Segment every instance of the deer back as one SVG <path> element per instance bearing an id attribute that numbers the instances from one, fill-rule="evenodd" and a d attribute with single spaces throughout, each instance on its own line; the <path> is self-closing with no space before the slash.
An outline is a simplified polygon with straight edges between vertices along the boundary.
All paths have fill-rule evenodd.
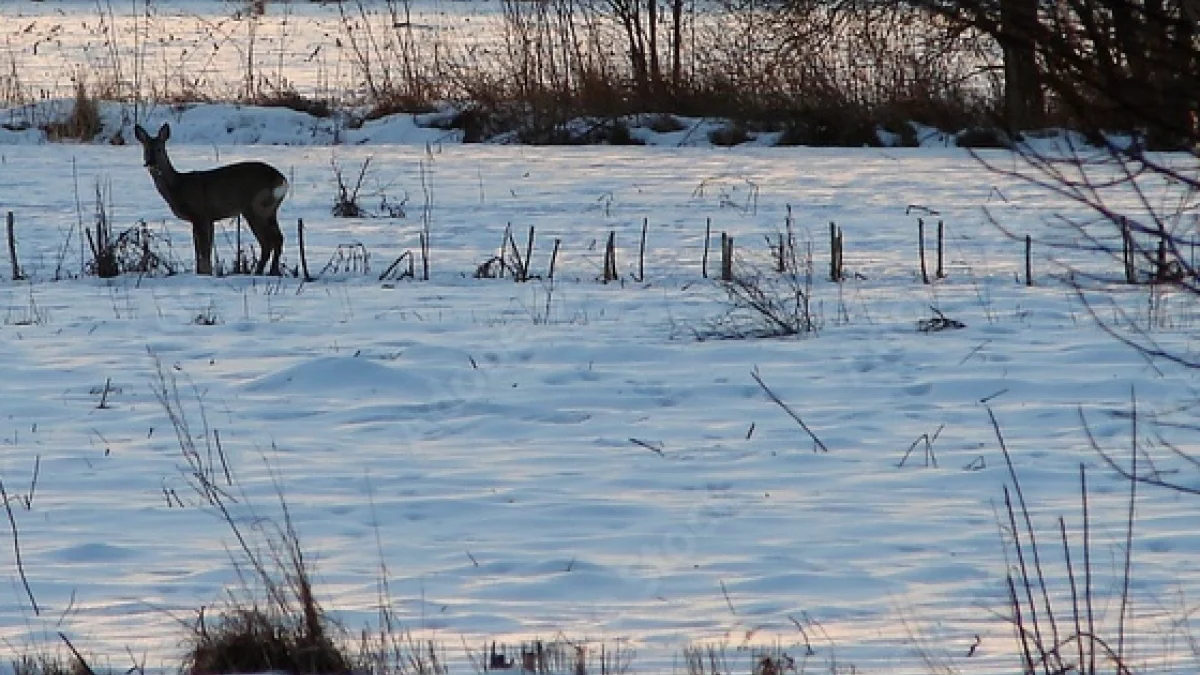
<path id="1" fill-rule="evenodd" d="M 207 170 L 179 173 L 172 177 L 155 176 L 155 184 L 175 215 L 192 223 L 216 221 L 240 215 L 267 215 L 274 212 L 284 195 L 287 181 L 278 170 L 262 162 L 243 162 Z"/>

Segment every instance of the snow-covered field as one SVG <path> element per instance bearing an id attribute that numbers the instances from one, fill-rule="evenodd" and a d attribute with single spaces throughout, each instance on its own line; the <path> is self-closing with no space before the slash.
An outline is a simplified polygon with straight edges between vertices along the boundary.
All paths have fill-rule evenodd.
<path id="1" fill-rule="evenodd" d="M 691 642 L 783 646 L 803 671 L 928 672 L 946 663 L 967 673 L 1014 672 L 1019 662 L 1004 615 L 1006 561 L 997 513 L 1008 474 L 984 402 L 996 412 L 1040 530 L 1054 589 L 1066 588 L 1055 532 L 1060 514 L 1079 531 L 1078 466 L 1089 465 L 1097 612 L 1111 633 L 1117 612 L 1126 486 L 1100 467 L 1082 428 L 1081 411 L 1101 444 L 1125 453 L 1132 395 L 1143 414 L 1142 440 L 1199 451 L 1194 435 L 1165 425 L 1194 419 L 1195 374 L 1123 348 L 1096 326 L 1072 291 L 1055 279 L 1065 263 L 1117 272 L 1116 264 L 1041 243 L 1073 234 L 1047 222 L 1078 208 L 983 168 L 963 151 L 462 146 L 418 143 L 327 147 L 236 146 L 198 114 L 191 125 L 178 119 L 171 149 L 181 170 L 255 156 L 289 174 L 293 191 L 283 208 L 288 268 L 298 265 L 293 223 L 304 218 L 310 269 L 316 274 L 339 252 L 367 251 L 370 269 L 328 271 L 313 283 L 249 277 L 71 278 L 80 268 L 79 222 L 92 223 L 98 184 L 116 231 L 145 220 L 191 268 L 189 233 L 156 194 L 135 147 L 18 144 L 0 147 L 0 210 L 15 212 L 19 259 L 30 281 L 2 281 L 1 477 L 11 499 L 24 569 L 42 614 L 34 614 L 9 546 L 0 555 L 0 642 L 8 654 L 58 649 L 58 630 L 114 668 L 174 669 L 186 620 L 239 584 L 230 560 L 231 533 L 188 488 L 178 441 L 153 390 L 157 361 L 175 379 L 198 445 L 218 437 L 240 494 L 239 517 L 280 518 L 276 489 L 284 494 L 327 607 L 352 631 L 375 621 L 383 563 L 401 621 L 463 662 L 461 645 L 563 635 L 630 646 L 636 672 L 680 671 L 679 651 Z M 1194 672 L 1190 632 L 1200 566 L 1195 500 L 1147 490 L 1138 503 L 1131 637 L 1140 665 Z M 701 276 L 705 223 L 734 236 L 743 272 L 770 266 L 765 237 L 781 231 L 790 208 L 803 248 L 812 243 L 819 333 L 802 339 L 697 340 L 729 306 L 719 285 Z M 545 275 L 553 240 L 561 240 L 554 282 L 473 278 L 510 223 L 520 242 L 536 226 L 532 273 Z M 333 219 L 333 161 L 351 178 L 370 156 L 363 205 L 404 202 L 404 218 Z M 947 224 L 947 279 L 923 286 L 916 258 L 917 215 Z M 1172 350 L 1193 350 L 1196 323 L 1192 299 L 1167 295 L 1152 335 Z M 432 237 L 430 282 L 379 282 L 378 275 L 402 251 L 415 249 L 426 217 Z M 844 229 L 848 282 L 826 280 L 828 222 Z M 987 220 L 985 206 L 1006 228 L 1035 235 L 1035 286 L 1023 285 L 1023 243 L 1007 239 Z M 830 449 L 824 454 L 752 379 L 756 371 Z M 621 282 L 599 284 L 603 240 L 615 230 Z M 1148 291 L 1114 286 L 1110 297 L 1145 319 Z M 962 331 L 918 332 L 933 307 L 966 324 Z M 644 281 L 634 281 L 642 222 L 649 223 Z M 933 436 L 934 467 L 920 444 L 902 468 L 904 452 L 924 434 Z M 218 236 L 218 258 L 229 261 L 235 236 L 228 225 Z M 805 658 L 794 620 L 807 628 L 815 654 Z"/>
<path id="2" fill-rule="evenodd" d="M 142 67 L 143 93 L 195 85 L 226 93 L 240 82 L 244 23 L 227 4 L 187 0 L 156 3 L 150 16 L 97 19 L 92 1 L 4 4 L 5 61 L 0 83 L 51 101 L 0 112 L 0 213 L 12 211 L 23 281 L 10 281 L 8 256 L 0 253 L 0 470 L 16 530 L 0 526 L 0 658 L 61 649 L 60 630 L 101 667 L 175 670 L 187 621 L 238 587 L 231 530 L 190 489 L 178 438 L 153 388 L 160 373 L 174 380 L 196 445 L 227 460 L 243 525 L 282 518 L 277 492 L 283 492 L 326 606 L 352 632 L 377 621 L 382 566 L 403 627 L 440 644 L 459 673 L 471 671 L 461 646 L 561 636 L 634 650 L 634 672 L 682 672 L 681 651 L 691 643 L 722 645 L 745 673 L 752 647 L 782 648 L 797 659 L 797 672 L 1010 673 L 1020 669 L 1006 608 L 1002 488 L 1011 481 L 987 410 L 998 418 L 1040 533 L 1052 591 L 1069 607 L 1056 518 L 1066 517 L 1079 562 L 1079 464 L 1089 467 L 1092 558 L 1101 634 L 1116 633 L 1128 486 L 1100 465 L 1083 424 L 1106 449 L 1127 453 L 1135 398 L 1143 447 L 1197 452 L 1195 373 L 1124 347 L 1101 329 L 1063 277 L 1071 268 L 1118 276 L 1118 262 L 1073 247 L 1079 235 L 1062 220 L 1090 217 L 1076 206 L 947 148 L 837 150 L 703 147 L 714 121 L 692 120 L 673 136 L 634 132 L 653 144 L 642 148 L 470 146 L 399 116 L 348 129 L 290 111 L 218 106 L 137 109 L 106 103 L 101 144 L 45 145 L 42 131 L 22 127 L 67 109 L 71 75 Z M 152 128 L 172 122 L 171 156 L 183 171 L 254 157 L 275 164 L 293 186 L 282 210 L 287 268 L 298 268 L 295 222 L 304 219 L 309 268 L 318 280 L 192 276 L 190 230 L 170 215 L 143 167 L 131 134 L 134 118 Z M 1196 672 L 1194 609 L 1200 584 L 1195 498 L 1147 489 L 1138 497 L 1129 639 L 1133 665 L 1157 672 Z M 721 285 L 703 276 L 706 222 L 711 224 L 709 276 L 716 274 L 720 232 L 734 236 L 740 274 L 769 273 L 768 239 L 783 231 L 789 215 L 814 266 L 813 307 L 820 330 L 800 339 L 704 340 L 731 308 Z M 354 87 L 348 57 L 329 48 L 339 20 L 333 5 L 294 2 L 254 28 L 268 77 L 273 63 L 306 93 Z M 80 277 L 98 193 L 117 233 L 144 220 L 186 273 L 168 278 Z M 1089 296 L 1109 325 L 1131 318 L 1169 352 L 1195 354 L 1195 298 L 1116 285 Z M 529 283 L 474 277 L 510 227 L 523 249 L 530 226 L 537 232 Z M 360 204 L 399 217 L 333 218 L 334 166 L 352 183 L 369 157 Z M 925 218 L 931 274 L 934 223 L 946 224 L 946 279 L 923 285 L 917 258 L 917 217 Z M 403 251 L 417 251 L 423 229 L 431 232 L 430 281 L 378 279 Z M 432 31 L 443 11 L 491 21 L 495 6 L 419 3 L 417 24 Z M 827 282 L 829 222 L 844 230 L 846 282 Z M 620 282 L 600 284 L 604 241 L 615 231 Z M 997 228 L 1034 236 L 1034 286 L 1024 286 L 1023 244 Z M 813 440 L 755 382 L 756 373 L 830 450 L 815 453 Z M 966 327 L 930 334 L 916 328 L 937 310 Z M 218 232 L 217 257 L 227 266 L 238 237 L 230 223 Z M 1152 205 L 1171 212 L 1180 199 L 1148 181 Z M 1199 477 L 1159 456 L 1158 470 L 1193 486 Z M 1006 152 L 982 155 L 1002 167 L 1020 167 Z M 134 29 L 166 37 L 151 44 L 132 40 Z M 555 240 L 560 241 L 553 284 L 546 277 Z M 643 223 L 647 228 L 644 274 L 637 259 Z M 38 612 L 18 574 L 17 550 Z"/>

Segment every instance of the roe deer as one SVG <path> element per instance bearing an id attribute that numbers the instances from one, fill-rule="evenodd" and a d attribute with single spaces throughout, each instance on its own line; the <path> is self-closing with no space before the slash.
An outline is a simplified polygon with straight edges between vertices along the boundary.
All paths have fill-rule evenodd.
<path id="1" fill-rule="evenodd" d="M 145 166 L 154 180 L 155 186 L 174 214 L 192 225 L 197 274 L 211 275 L 214 222 L 239 215 L 245 218 L 261 249 L 255 273 L 261 275 L 269 258 L 271 275 L 281 275 L 279 259 L 284 241 L 277 217 L 277 211 L 288 191 L 288 181 L 277 169 L 263 162 L 242 162 L 202 171 L 177 172 L 167 155 L 166 143 L 170 136 L 170 126 L 164 123 L 156 136 L 151 136 L 138 124 L 134 133 L 143 146 Z"/>

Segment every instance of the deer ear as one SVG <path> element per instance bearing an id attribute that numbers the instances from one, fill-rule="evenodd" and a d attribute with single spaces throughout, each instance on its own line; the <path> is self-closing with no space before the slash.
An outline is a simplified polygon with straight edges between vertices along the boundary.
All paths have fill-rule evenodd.
<path id="1" fill-rule="evenodd" d="M 144 143 L 148 141 L 149 137 L 147 133 L 144 128 L 140 125 L 135 125 L 135 136 L 139 141 Z"/>
<path id="2" fill-rule="evenodd" d="M 160 128 L 158 135 L 159 138 L 164 141 L 168 140 L 170 136 L 170 127 L 168 123 L 164 123 Z"/>

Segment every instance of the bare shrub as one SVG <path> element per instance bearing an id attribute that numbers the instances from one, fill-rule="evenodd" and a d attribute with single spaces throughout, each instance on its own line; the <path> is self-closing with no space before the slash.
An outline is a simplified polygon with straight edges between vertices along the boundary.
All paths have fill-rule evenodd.
<path id="1" fill-rule="evenodd" d="M 186 465 L 182 472 L 197 497 L 225 523 L 238 543 L 233 561 L 245 585 L 239 590 L 231 591 L 225 607 L 211 620 L 202 609 L 190 627 L 183 671 L 193 675 L 220 675 L 238 673 L 286 672 L 295 675 L 340 675 L 352 672 L 353 663 L 335 638 L 339 632 L 329 621 L 316 598 L 313 587 L 312 574 L 284 498 L 280 491 L 281 522 L 256 519 L 253 529 L 259 539 L 251 539 L 231 509 L 235 503 L 225 489 L 235 485 L 214 430 L 209 429 L 201 401 L 199 411 L 208 452 L 202 454 L 191 431 L 193 426 L 179 390 L 177 375 L 155 356 L 155 379 L 151 386 L 173 427 Z M 218 473 L 214 464 L 218 458 L 224 473 Z M 225 486 L 218 482 L 223 474 Z"/>
<path id="2" fill-rule="evenodd" d="M 1080 463 L 1078 487 L 1081 507 L 1081 525 L 1069 526 L 1066 517 L 1059 516 L 1056 529 L 1041 533 L 1034 525 L 1020 479 L 997 418 L 989 407 L 988 414 L 1007 466 L 1010 483 L 1003 487 L 1003 508 L 997 512 L 1009 564 L 1006 579 L 1006 618 L 1012 625 L 1024 675 L 1048 672 L 1063 673 L 1131 675 L 1135 670 L 1129 664 L 1143 659 L 1134 654 L 1128 632 L 1132 620 L 1135 583 L 1133 561 L 1139 487 L 1145 485 L 1195 495 L 1196 491 L 1162 479 L 1157 461 L 1138 439 L 1138 413 L 1135 405 L 1130 412 L 1132 435 L 1129 464 L 1121 464 L 1110 452 L 1100 447 L 1083 419 L 1092 447 L 1127 484 L 1128 504 L 1123 523 L 1104 523 L 1104 530 L 1113 525 L 1123 535 L 1119 555 L 1114 561 L 1117 578 L 1105 584 L 1109 590 L 1100 598 L 1101 587 L 1095 580 L 1093 530 L 1097 525 L 1091 522 L 1088 469 Z M 1196 459 L 1173 448 L 1187 465 L 1196 466 Z M 1056 584 L 1067 588 L 1069 594 L 1053 589 Z M 1063 554 L 1055 560 L 1051 557 L 1056 549 Z M 1149 470 L 1138 466 L 1141 461 L 1151 465 Z"/>
<path id="3" fill-rule="evenodd" d="M 800 251 L 794 237 L 787 237 L 778 245 L 786 250 L 773 250 L 772 254 L 782 256 L 786 263 L 782 272 L 767 272 L 750 265 L 740 264 L 727 280 L 717 282 L 725 297 L 726 310 L 703 330 L 694 332 L 699 339 L 743 339 L 800 336 L 816 333 L 821 329 L 823 322 L 818 306 L 814 301 L 814 276 L 811 243 L 804 244 L 804 248 Z"/>
<path id="4" fill-rule="evenodd" d="M 26 94 L 15 56 L 11 50 L 7 50 L 8 60 L 0 72 L 0 105 L 7 107 L 23 104 L 26 100 Z"/>
<path id="5" fill-rule="evenodd" d="M 109 229 L 102 242 L 94 245 L 93 258 L 85 267 L 85 272 L 103 277 L 109 277 L 121 274 L 136 274 L 146 276 L 173 276 L 181 270 L 180 262 L 172 256 L 170 242 L 150 229 L 143 221 L 113 236 Z"/>
<path id="6" fill-rule="evenodd" d="M 90 667 L 81 659 L 75 656 L 65 657 L 59 654 L 40 653 L 42 654 L 23 654 L 14 658 L 10 663 L 13 675 L 94 675 Z"/>
<path id="7" fill-rule="evenodd" d="M 151 231 L 144 220 L 120 233 L 114 234 L 107 203 L 111 198 L 111 188 L 107 188 L 98 181 L 95 186 L 94 224 L 90 227 L 82 227 L 92 258 L 83 262 L 83 273 L 104 278 L 112 278 L 121 274 L 156 275 L 170 276 L 178 272 L 180 265 L 172 257 L 169 241 Z"/>
<path id="8" fill-rule="evenodd" d="M 917 330 L 924 333 L 930 333 L 962 329 L 966 327 L 964 323 L 955 319 L 946 316 L 942 311 L 935 307 L 931 307 L 934 316 L 930 318 L 922 319 L 917 322 Z"/>
<path id="9" fill-rule="evenodd" d="M 333 114 L 331 103 L 328 99 L 316 99 L 303 96 L 292 87 L 268 94 L 261 94 L 252 99 L 253 104 L 265 107 L 278 107 L 285 108 L 295 111 L 305 113 L 318 118 L 330 118 Z"/>
<path id="10" fill-rule="evenodd" d="M 317 276 L 322 277 L 328 274 L 338 275 L 343 274 L 368 274 L 370 270 L 370 254 L 364 245 L 360 241 L 350 244 L 339 244 L 332 254 L 330 259 Z"/>
<path id="11" fill-rule="evenodd" d="M 45 130 L 50 141 L 69 140 L 88 141 L 94 139 L 101 129 L 101 122 L 99 105 L 96 99 L 92 97 L 88 91 L 83 76 L 76 79 L 75 94 L 71 111 L 64 120 L 50 123 L 46 125 Z"/>
<path id="12" fill-rule="evenodd" d="M 369 156 L 361 163 L 352 184 L 346 180 L 343 168 L 335 159 L 330 159 L 336 188 L 336 193 L 331 211 L 333 216 L 347 218 L 367 218 L 371 217 L 402 218 L 407 217 L 407 205 L 409 197 L 407 193 L 401 198 L 390 197 L 382 186 L 371 193 L 379 199 L 378 207 L 374 210 L 369 209 L 361 204 L 363 186 L 370 172 L 370 166 L 373 158 Z"/>
<path id="13" fill-rule="evenodd" d="M 744 125 L 737 123 L 729 123 L 709 132 L 709 138 L 710 142 L 717 146 L 726 147 L 738 145 L 746 142 L 752 139 L 753 137 Z"/>
<path id="14" fill-rule="evenodd" d="M 782 146 L 799 145 L 819 147 L 874 147 L 880 145 L 879 130 L 887 126 L 885 122 L 877 118 L 868 110 L 859 107 L 819 102 L 792 113 L 784 123 L 777 144 Z M 902 138 L 901 145 L 916 145 L 915 141 L 905 142 Z M 903 124 L 902 128 L 912 129 Z"/>
<path id="15" fill-rule="evenodd" d="M 608 642 L 596 642 L 572 639 L 561 636 L 552 640 L 534 640 L 514 646 L 492 643 L 481 650 L 478 656 L 469 652 L 468 656 L 481 672 L 512 669 L 527 673 L 558 673 L 574 675 L 625 675 L 630 671 L 633 655 L 632 649 L 624 641 Z"/>
<path id="16" fill-rule="evenodd" d="M 953 130 L 986 120 L 996 104 L 999 82 L 988 68 L 996 61 L 987 49 L 987 42 L 921 8 L 893 3 L 800 1 L 765 7 L 750 0 L 721 0 L 718 18 L 696 27 L 704 50 L 691 56 L 695 67 L 674 97 L 694 114 L 717 115 L 790 129 L 789 142 L 817 145 L 845 145 L 878 144 L 870 132 L 909 120 Z"/>
<path id="17" fill-rule="evenodd" d="M 984 126 L 974 126 L 958 132 L 955 136 L 956 145 L 965 148 L 1011 148 L 1013 144 L 1009 135 L 996 127 Z"/>
<path id="18" fill-rule="evenodd" d="M 813 305 L 811 276 L 801 277 L 790 274 L 779 275 L 759 274 L 748 275 L 740 274 L 731 281 L 721 283 L 727 299 L 727 311 L 713 327 L 712 337 L 739 338 L 787 337 L 817 333 L 823 322 Z"/>
<path id="19" fill-rule="evenodd" d="M 803 662 L 798 665 L 795 658 L 791 656 L 781 647 L 759 647 L 739 646 L 732 649 L 727 644 L 692 644 L 684 648 L 683 653 L 686 669 L 686 675 L 730 675 L 734 673 L 746 673 L 750 675 L 781 675 L 806 672 Z M 812 657 L 814 652 L 809 648 L 800 647 L 800 652 Z M 831 667 L 830 672 L 844 672 L 835 665 Z"/>
<path id="20" fill-rule="evenodd" d="M 345 180 L 342 167 L 331 158 L 331 165 L 334 175 L 337 191 L 332 208 L 332 215 L 345 218 L 357 218 L 368 217 L 368 213 L 359 203 L 359 194 L 372 159 L 368 156 L 360 165 L 357 177 L 351 186 Z"/>
<path id="21" fill-rule="evenodd" d="M 235 605 L 224 610 L 213 620 L 206 619 L 202 611 L 196 622 L 186 656 L 185 670 L 192 675 L 219 675 L 245 673 L 283 672 L 298 675 L 333 675 L 352 672 L 348 658 L 325 634 L 319 610 L 305 594 L 312 594 L 306 570 L 291 569 L 289 573 L 299 572 L 307 575 L 285 588 L 274 588 L 289 593 L 287 600 L 298 604 L 268 609 Z M 317 623 L 310 626 L 308 612 L 313 612 Z"/>
<path id="22" fill-rule="evenodd" d="M 410 0 L 383 0 L 382 11 L 376 11 L 362 0 L 338 3 L 344 42 L 349 49 L 351 60 L 365 86 L 371 108 L 367 115 L 369 120 L 397 112 L 423 112 L 435 109 L 435 103 L 446 95 L 439 84 L 446 79 L 438 74 L 442 71 L 440 55 L 446 50 L 439 38 L 421 32 L 411 16 L 412 5 Z"/>
<path id="23" fill-rule="evenodd" d="M 649 129 L 657 133 L 670 133 L 684 130 L 686 127 L 678 118 L 672 115 L 664 113 L 659 113 L 650 116 L 644 125 Z"/>

